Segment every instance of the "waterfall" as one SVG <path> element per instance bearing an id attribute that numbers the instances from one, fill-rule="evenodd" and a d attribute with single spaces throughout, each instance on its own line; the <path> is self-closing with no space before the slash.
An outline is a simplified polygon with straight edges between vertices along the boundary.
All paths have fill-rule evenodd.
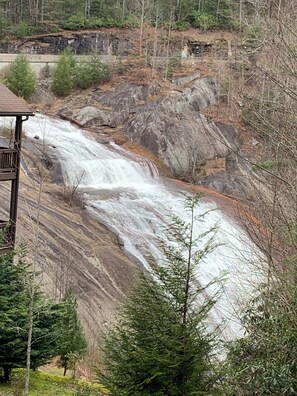
<path id="1" fill-rule="evenodd" d="M 161 256 L 157 238 L 162 236 L 170 215 L 174 214 L 186 221 L 188 214 L 184 208 L 186 192 L 170 180 L 159 178 L 156 167 L 147 160 L 139 156 L 135 156 L 114 144 L 99 144 L 96 140 L 68 122 L 37 115 L 24 124 L 25 135 L 30 138 L 37 137 L 46 144 L 48 151 L 53 149 L 61 164 L 65 184 L 71 187 L 77 185 L 83 194 L 86 210 L 115 233 L 118 237 L 126 252 L 148 268 L 147 256 L 151 254 L 156 257 Z M 217 225 L 218 229 L 215 238 L 219 246 L 204 259 L 197 271 L 197 278 L 201 284 L 205 285 L 216 277 L 225 275 L 224 291 L 212 314 L 212 320 L 224 326 L 224 338 L 229 339 L 241 334 L 241 326 L 233 315 L 234 309 L 251 290 L 251 273 L 255 271 L 251 266 L 258 258 L 248 237 L 232 219 L 228 217 L 213 203 L 202 201 L 196 212 L 201 214 L 208 211 L 204 219 L 195 224 L 195 234 L 199 235 Z M 93 240 L 96 244 L 96 234 Z"/>

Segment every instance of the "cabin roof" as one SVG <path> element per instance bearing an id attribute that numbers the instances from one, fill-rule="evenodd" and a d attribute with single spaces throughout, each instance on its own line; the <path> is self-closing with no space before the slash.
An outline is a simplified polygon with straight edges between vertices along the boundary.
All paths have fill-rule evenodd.
<path id="1" fill-rule="evenodd" d="M 33 116 L 34 114 L 28 107 L 24 100 L 18 97 L 13 93 L 5 86 L 2 84 L 0 84 L 0 117 L 7 116 Z"/>

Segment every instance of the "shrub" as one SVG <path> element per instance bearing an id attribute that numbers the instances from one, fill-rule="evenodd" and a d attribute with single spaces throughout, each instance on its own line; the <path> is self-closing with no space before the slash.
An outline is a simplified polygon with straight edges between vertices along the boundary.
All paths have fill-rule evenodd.
<path id="1" fill-rule="evenodd" d="M 196 11 L 191 13 L 191 22 L 192 26 L 197 28 L 201 28 L 205 30 L 212 28 L 217 28 L 219 27 L 219 23 L 217 19 L 216 19 L 214 15 L 207 13 L 201 13 Z"/>
<path id="2" fill-rule="evenodd" d="M 36 26 L 29 25 L 26 21 L 22 21 L 14 27 L 13 32 L 16 36 L 29 36 L 38 33 L 38 28 L 37 30 Z"/>
<path id="3" fill-rule="evenodd" d="M 78 13 L 71 16 L 64 22 L 62 26 L 64 29 L 75 30 L 86 28 L 88 27 L 88 18 L 82 13 Z"/>
<path id="4" fill-rule="evenodd" d="M 84 89 L 96 84 L 106 81 L 110 78 L 110 70 L 108 66 L 101 62 L 100 58 L 98 56 L 94 55 L 89 63 L 85 63 L 76 65 L 74 72 L 74 77 L 76 86 L 80 88 Z"/>
<path id="5" fill-rule="evenodd" d="M 35 90 L 36 86 L 36 82 L 33 70 L 32 69 L 26 56 L 21 54 L 16 57 L 15 61 L 11 64 L 9 69 L 5 77 L 4 81 L 8 88 L 17 95 L 21 97 L 26 98 L 30 96 Z"/>
<path id="6" fill-rule="evenodd" d="M 184 31 L 189 29 L 190 27 L 190 23 L 185 21 L 176 21 L 171 23 L 167 22 L 164 22 L 163 26 L 168 29 L 169 28 L 171 28 L 173 30 Z"/>
<path id="7" fill-rule="evenodd" d="M 62 27 L 65 29 L 74 30 L 92 28 L 113 27 L 117 27 L 121 28 L 126 27 L 139 27 L 139 20 L 132 16 L 127 17 L 126 19 L 109 17 L 95 17 L 95 16 L 88 18 L 82 13 L 77 14 L 73 15 L 66 20 L 64 22 Z"/>

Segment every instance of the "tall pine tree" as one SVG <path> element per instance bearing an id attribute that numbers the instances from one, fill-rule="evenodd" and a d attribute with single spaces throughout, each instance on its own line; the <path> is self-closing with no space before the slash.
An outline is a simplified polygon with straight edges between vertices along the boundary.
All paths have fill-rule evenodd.
<path id="1" fill-rule="evenodd" d="M 76 369 L 75 368 L 76 363 L 82 355 L 86 350 L 87 344 L 79 318 L 77 312 L 77 303 L 76 298 L 71 289 L 68 289 L 65 294 L 64 298 L 62 302 L 63 306 L 63 311 L 61 317 L 60 324 L 59 347 L 60 363 L 64 370 L 64 375 L 66 375 L 67 369 L 70 368 Z"/>
<path id="2" fill-rule="evenodd" d="M 26 99 L 35 91 L 36 86 L 36 82 L 35 78 L 34 73 L 26 56 L 22 54 L 19 54 L 11 65 L 5 77 L 5 83 L 9 89 L 17 95 Z"/>
<path id="3" fill-rule="evenodd" d="M 215 341 L 215 335 L 206 330 L 205 320 L 214 304 L 214 299 L 205 296 L 207 287 L 200 286 L 195 275 L 195 270 L 203 258 L 213 247 L 212 230 L 209 231 L 209 242 L 201 249 L 201 237 L 196 238 L 193 233 L 194 222 L 200 220 L 194 216 L 198 197 L 189 197 L 185 205 L 191 216 L 191 220 L 189 224 L 175 217 L 167 233 L 168 240 L 162 243 L 164 257 L 162 261 L 151 260 L 152 273 L 142 274 L 127 302 L 122 308 L 119 321 L 107 336 L 103 350 L 106 370 L 99 372 L 99 380 L 109 389 L 111 396 L 146 396 L 213 395 L 218 394 L 218 379 L 212 358 Z"/>

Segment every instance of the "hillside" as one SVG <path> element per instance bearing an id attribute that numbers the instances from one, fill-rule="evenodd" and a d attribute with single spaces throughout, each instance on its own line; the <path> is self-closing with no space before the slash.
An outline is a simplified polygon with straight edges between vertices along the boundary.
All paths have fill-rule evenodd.
<path id="1" fill-rule="evenodd" d="M 53 16 L 49 17 L 50 32 L 42 29 L 1 41 L 0 51 L 50 56 L 60 54 L 69 46 L 75 55 L 91 55 L 96 52 L 109 58 L 111 75 L 103 82 L 82 90 L 76 84 L 67 97 L 56 96 L 51 90 L 53 76 L 49 71 L 39 80 L 35 92 L 28 100 L 33 111 L 69 121 L 83 130 L 83 137 L 92 139 L 86 143 L 80 135 L 74 146 L 76 133 L 69 124 L 60 124 L 61 136 L 52 138 L 44 151 L 42 131 L 30 129 L 24 142 L 24 159 L 21 186 L 18 237 L 28 245 L 28 258 L 32 257 L 34 246 L 32 231 L 36 211 L 41 210 L 40 234 L 42 245 L 38 255 L 39 266 L 43 271 L 43 286 L 49 296 L 60 298 L 69 282 L 73 285 L 78 298 L 79 310 L 89 342 L 88 363 L 98 362 L 97 345 L 102 333 L 112 325 L 117 307 L 125 300 L 140 270 L 145 270 L 149 253 L 158 251 L 151 237 L 159 232 L 159 220 L 165 212 L 166 202 L 179 210 L 179 203 L 170 195 L 192 190 L 205 192 L 204 204 L 218 204 L 224 238 L 222 245 L 232 244 L 233 250 L 219 254 L 222 265 L 243 249 L 237 276 L 254 257 L 241 237 L 242 248 L 235 244 L 228 230 L 237 225 L 239 239 L 243 228 L 254 244 L 259 261 L 250 275 L 240 319 L 245 335 L 224 348 L 228 349 L 226 361 L 229 378 L 222 380 L 225 394 L 241 396 L 266 395 L 292 395 L 296 393 L 296 192 L 296 28 L 294 21 L 296 10 L 292 1 L 285 3 L 240 1 L 240 8 L 233 8 L 235 1 L 209 2 L 211 8 L 203 8 L 207 2 L 175 1 L 171 13 L 168 1 L 163 3 L 162 13 L 157 7 L 157 2 L 122 2 L 121 17 L 113 15 L 113 26 L 106 25 L 109 6 L 103 0 L 101 21 L 94 19 L 99 2 L 86 3 L 86 15 L 67 15 L 60 9 L 61 19 L 54 21 L 58 31 L 52 31 Z M 260 267 L 261 283 L 255 296 L 248 289 Z M 42 205 L 36 208 L 36 189 L 42 179 Z M 8 185 L 0 189 L 0 202 L 7 202 Z M 212 266 L 214 258 L 204 269 L 199 282 Z M 38 28 L 42 27 L 41 12 L 38 8 Z M 137 25 L 129 25 L 132 16 L 137 16 Z M 77 181 L 65 187 L 74 173 Z M 162 185 L 160 199 L 154 189 Z M 26 17 L 27 28 L 32 21 L 29 13 Z M 7 205 L 2 204 L 1 212 L 7 212 Z M 70 136 L 69 145 L 65 144 L 65 136 Z M 74 157 L 74 168 L 67 160 Z M 238 23 L 225 26 L 226 20 Z M 52 12 L 49 1 L 48 16 Z"/>

